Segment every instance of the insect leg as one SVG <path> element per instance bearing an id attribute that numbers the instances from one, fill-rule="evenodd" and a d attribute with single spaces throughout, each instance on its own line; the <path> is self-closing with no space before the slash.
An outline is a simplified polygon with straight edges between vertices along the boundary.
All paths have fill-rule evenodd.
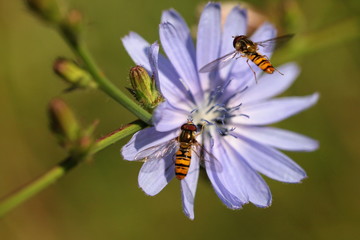
<path id="1" fill-rule="evenodd" d="M 234 59 L 236 60 L 242 57 L 246 57 L 246 55 L 242 55 L 240 54 L 239 56 Z M 239 53 L 235 53 L 234 56 L 235 58 L 236 54 L 237 54 Z"/>
<path id="2" fill-rule="evenodd" d="M 256 73 L 253 69 L 249 63 L 249 60 L 251 59 L 247 59 L 246 63 L 247 63 L 254 75 L 254 77 L 257 84 L 257 82 Z"/>
<path id="3" fill-rule="evenodd" d="M 203 124 L 202 123 L 200 132 L 195 135 L 195 137 L 196 137 L 202 134 L 203 130 L 204 130 L 205 124 Z"/>
<path id="4" fill-rule="evenodd" d="M 285 75 L 279 71 L 279 70 L 274 67 L 275 70 L 282 75 Z"/>

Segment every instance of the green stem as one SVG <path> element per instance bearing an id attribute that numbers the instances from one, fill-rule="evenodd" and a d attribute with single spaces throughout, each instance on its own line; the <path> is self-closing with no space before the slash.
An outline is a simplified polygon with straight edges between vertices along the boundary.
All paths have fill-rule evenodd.
<path id="1" fill-rule="evenodd" d="M 143 121 L 137 120 L 114 131 L 102 137 L 97 140 L 97 143 L 91 153 L 93 154 L 98 152 L 102 150 L 112 144 L 126 137 L 131 135 L 147 126 Z"/>
<path id="2" fill-rule="evenodd" d="M 32 181 L 28 183 L 23 186 L 0 199 L 0 218 L 4 216 L 8 212 L 35 195 L 45 189 L 50 185 L 55 182 L 76 166 L 77 166 L 80 161 L 71 157 L 67 157 L 67 158 L 43 174 Z M 97 140 L 97 142 L 94 148 L 91 153 L 94 154 L 100 151 L 110 145 L 146 127 L 148 125 L 143 122 L 138 120 L 115 131 Z"/>
<path id="3" fill-rule="evenodd" d="M 79 56 L 85 65 L 88 71 L 92 76 L 94 80 L 98 85 L 101 90 L 116 101 L 122 105 L 140 119 L 149 124 L 151 124 L 152 115 L 145 110 L 116 87 L 104 74 L 100 69 L 92 57 L 85 44 L 82 40 L 80 36 L 73 37 L 73 35 L 69 35 L 62 25 L 57 25 L 55 27 L 68 45 L 70 46 L 73 51 L 75 55 Z"/>

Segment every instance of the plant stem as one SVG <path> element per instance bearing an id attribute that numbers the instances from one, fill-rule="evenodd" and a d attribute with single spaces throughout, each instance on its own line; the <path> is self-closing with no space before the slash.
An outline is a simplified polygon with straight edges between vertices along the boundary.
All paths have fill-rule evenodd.
<path id="1" fill-rule="evenodd" d="M 148 125 L 143 122 L 144 121 L 137 120 L 116 130 L 98 139 L 97 138 L 97 143 L 91 153 L 93 154 L 98 152 L 102 150 L 112 144 L 126 137 L 131 135 L 140 130 L 144 128 Z"/>
<path id="2" fill-rule="evenodd" d="M 8 212 L 27 200 L 34 196 L 62 177 L 82 161 L 78 159 L 74 159 L 70 156 L 65 159 L 40 176 L 0 199 L 0 218 L 4 216 Z M 118 129 L 99 139 L 90 154 L 95 154 L 108 146 L 148 126 L 143 121 L 137 120 L 119 129 Z"/>

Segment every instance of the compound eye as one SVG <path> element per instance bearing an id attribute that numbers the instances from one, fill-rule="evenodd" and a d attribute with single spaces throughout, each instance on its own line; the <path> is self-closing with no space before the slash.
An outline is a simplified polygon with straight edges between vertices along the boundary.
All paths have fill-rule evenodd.
<path id="1" fill-rule="evenodd" d="M 239 43 L 240 43 L 241 36 L 236 36 L 233 41 L 233 46 L 236 50 L 237 47 L 239 47 Z"/>
<path id="2" fill-rule="evenodd" d="M 197 131 L 197 127 L 193 124 L 185 123 L 187 124 L 183 124 L 181 127 L 181 130 L 196 131 Z"/>
<path id="3" fill-rule="evenodd" d="M 233 47 L 236 48 L 237 40 L 236 42 L 234 38 L 233 45 Z"/>

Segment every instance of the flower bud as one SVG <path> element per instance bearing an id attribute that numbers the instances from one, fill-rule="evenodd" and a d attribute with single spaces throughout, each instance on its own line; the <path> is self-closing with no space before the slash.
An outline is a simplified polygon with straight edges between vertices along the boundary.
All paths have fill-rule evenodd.
<path id="1" fill-rule="evenodd" d="M 158 91 L 154 79 L 149 76 L 147 72 L 142 66 L 136 66 L 130 69 L 129 77 L 132 87 L 131 91 L 136 99 L 147 111 L 151 112 L 163 99 L 160 93 Z"/>
<path id="2" fill-rule="evenodd" d="M 46 21 L 52 23 L 58 23 L 60 22 L 62 18 L 62 14 L 59 6 L 56 0 L 25 0 L 25 2 L 31 11 L 32 11 L 41 18 Z"/>
<path id="3" fill-rule="evenodd" d="M 97 84 L 89 73 L 81 68 L 74 62 L 70 60 L 63 58 L 58 58 L 55 62 L 53 66 L 55 73 L 59 76 L 65 81 L 71 85 L 69 89 L 67 90 L 70 90 L 78 88 L 82 89 L 87 88 L 97 88 Z"/>
<path id="4" fill-rule="evenodd" d="M 50 128 L 57 138 L 60 145 L 66 149 L 74 161 L 80 161 L 88 159 L 91 155 L 91 152 L 95 144 L 94 131 L 99 121 L 95 121 L 93 124 L 86 128 L 81 127 L 78 122 L 70 108 L 60 99 L 55 99 L 50 102 L 49 107 Z"/>
<path id="5" fill-rule="evenodd" d="M 61 24 L 61 29 L 66 38 L 68 39 L 73 46 L 75 46 L 79 43 L 81 36 L 81 35 L 83 28 L 83 16 L 81 12 L 75 9 L 71 9 L 64 18 Z"/>
<path id="6" fill-rule="evenodd" d="M 49 115 L 50 123 L 50 128 L 55 135 L 58 139 L 59 144 L 64 147 L 67 148 L 79 137 L 80 127 L 73 113 L 66 103 L 59 99 L 54 99 L 50 102 L 48 111 Z"/>

